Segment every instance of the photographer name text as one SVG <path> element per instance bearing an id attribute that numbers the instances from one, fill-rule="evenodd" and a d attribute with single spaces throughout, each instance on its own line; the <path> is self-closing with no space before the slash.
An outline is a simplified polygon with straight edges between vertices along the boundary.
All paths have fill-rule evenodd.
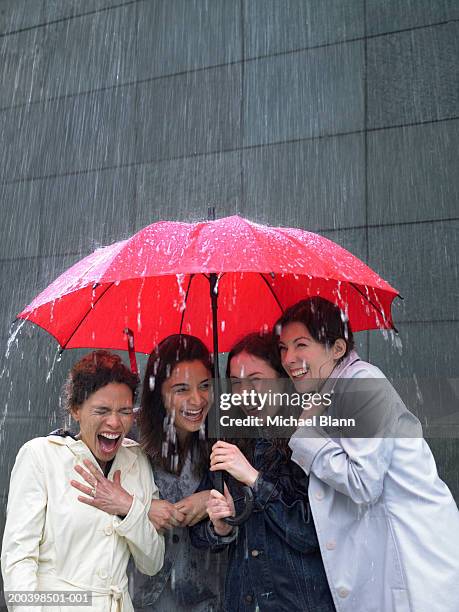
<path id="1" fill-rule="evenodd" d="M 220 423 L 222 427 L 260 427 L 264 426 L 283 427 L 356 427 L 356 420 L 352 418 L 338 418 L 327 415 L 314 415 L 305 418 L 301 417 L 285 416 L 278 415 L 272 416 L 268 415 L 264 417 L 249 415 L 242 417 L 232 417 L 223 414 L 220 418 Z"/>

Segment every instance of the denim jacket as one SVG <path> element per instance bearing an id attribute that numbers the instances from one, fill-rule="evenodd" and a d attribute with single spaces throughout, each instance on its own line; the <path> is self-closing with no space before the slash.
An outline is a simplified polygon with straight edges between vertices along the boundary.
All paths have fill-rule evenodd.
<path id="1" fill-rule="evenodd" d="M 229 559 L 225 587 L 225 605 L 228 612 L 251 611 L 258 605 L 260 612 L 294 612 L 331 612 L 335 610 L 325 574 L 317 538 L 307 499 L 307 479 L 302 471 L 292 462 L 284 463 L 282 469 L 273 472 L 263 466 L 263 456 L 271 441 L 258 439 L 255 446 L 253 464 L 256 469 L 262 470 L 254 488 L 254 511 L 248 520 L 227 537 L 218 536 L 207 519 L 190 528 L 191 543 L 199 548 L 209 548 L 217 553 L 229 545 Z M 240 484 L 229 476 L 226 481 L 234 500 L 237 515 L 241 512 Z M 201 489 L 212 488 L 211 478 L 209 474 L 200 484 Z"/>

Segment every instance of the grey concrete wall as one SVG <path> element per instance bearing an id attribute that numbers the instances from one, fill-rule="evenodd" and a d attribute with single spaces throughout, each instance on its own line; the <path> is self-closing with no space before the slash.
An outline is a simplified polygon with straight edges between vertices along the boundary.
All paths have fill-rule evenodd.
<path id="1" fill-rule="evenodd" d="M 79 352 L 74 352 L 53 365 L 56 343 L 38 329 L 26 329 L 5 357 L 10 322 L 15 314 L 62 271 L 98 246 L 125 238 L 138 229 L 160 219 L 196 220 L 205 218 L 209 202 L 216 205 L 219 217 L 237 212 L 261 223 L 297 226 L 324 234 L 362 258 L 402 293 L 405 302 L 395 302 L 394 313 L 403 345 L 402 354 L 378 332 L 365 333 L 358 339 L 362 354 L 390 374 L 459 376 L 455 357 L 459 333 L 457 256 L 459 239 L 457 152 L 459 139 L 458 65 L 459 5 L 453 0 L 322 0 L 135 0 L 0 0 L 0 198 L 2 209 L 0 249 L 1 296 L 0 321 L 0 398 L 0 534 L 10 472 L 18 447 L 28 438 L 45 433 L 57 423 L 57 396 L 66 371 Z M 459 499 L 458 443 L 433 441 L 439 471 Z"/>

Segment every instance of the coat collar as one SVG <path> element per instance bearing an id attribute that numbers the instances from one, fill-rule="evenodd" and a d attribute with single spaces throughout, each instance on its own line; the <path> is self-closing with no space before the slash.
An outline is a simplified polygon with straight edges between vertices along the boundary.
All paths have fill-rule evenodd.
<path id="1" fill-rule="evenodd" d="M 348 372 L 348 368 L 356 362 L 361 360 L 358 354 L 355 350 L 352 350 L 334 369 L 327 380 L 324 383 L 320 391 L 322 394 L 326 392 L 333 392 L 337 380 L 346 376 Z"/>
<path id="2" fill-rule="evenodd" d="M 75 439 L 70 436 L 64 437 L 52 434 L 46 437 L 49 443 L 67 447 L 75 456 L 77 463 L 81 462 L 85 459 L 89 459 L 102 471 L 90 450 L 82 440 Z M 134 449 L 140 445 L 135 441 L 128 438 L 124 438 L 122 444 L 115 457 L 108 476 L 113 474 L 115 470 L 120 470 L 124 473 L 128 472 L 137 459 L 137 451 Z"/>

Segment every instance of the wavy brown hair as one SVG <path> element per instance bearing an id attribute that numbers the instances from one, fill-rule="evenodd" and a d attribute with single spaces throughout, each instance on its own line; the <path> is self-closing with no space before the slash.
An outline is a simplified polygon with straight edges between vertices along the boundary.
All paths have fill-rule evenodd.
<path id="1" fill-rule="evenodd" d="M 208 468 L 209 460 L 209 446 L 207 440 L 207 419 L 206 422 L 206 436 L 204 440 L 200 439 L 199 432 L 192 432 L 185 447 L 179 445 L 177 435 L 172 440 L 168 440 L 166 423 L 168 418 L 168 414 L 163 402 L 162 391 L 163 384 L 171 375 L 175 367 L 181 362 L 200 361 L 213 377 L 213 367 L 210 354 L 203 342 L 194 336 L 183 334 L 176 334 L 167 337 L 154 348 L 149 357 L 143 383 L 141 402 L 141 408 L 137 420 L 139 428 L 141 446 L 150 457 L 153 464 L 159 465 L 165 470 L 171 473 L 180 474 L 188 452 L 191 451 L 193 471 L 196 475 L 200 475 Z M 162 452 L 167 445 L 167 453 Z"/>

